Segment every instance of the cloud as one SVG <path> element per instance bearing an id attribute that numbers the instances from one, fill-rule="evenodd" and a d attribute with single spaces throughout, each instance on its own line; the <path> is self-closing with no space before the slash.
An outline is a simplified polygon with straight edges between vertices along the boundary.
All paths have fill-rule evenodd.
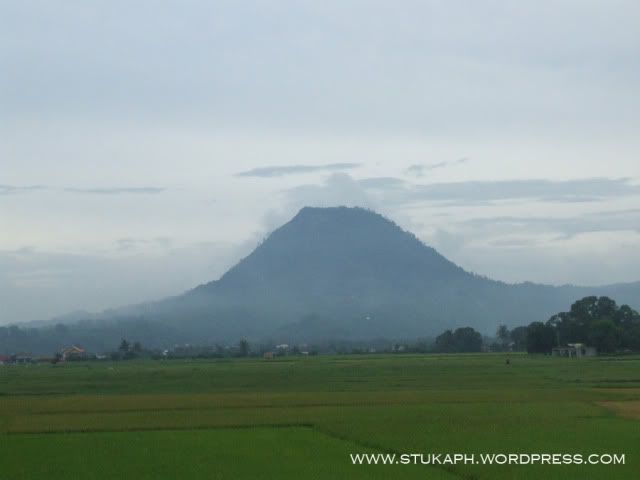
<path id="1" fill-rule="evenodd" d="M 368 195 L 365 190 L 354 178 L 347 174 L 341 173 L 334 173 L 328 177 L 323 185 L 304 185 L 292 188 L 285 191 L 288 203 L 293 204 L 297 207 L 312 206 L 320 207 L 339 206 L 359 206 L 363 207 L 372 206 L 372 200 Z"/>
<path id="2" fill-rule="evenodd" d="M 457 252 L 465 246 L 465 236 L 454 234 L 439 227 L 431 238 L 431 242 L 439 249 L 450 254 L 454 252 Z"/>
<path id="3" fill-rule="evenodd" d="M 378 177 L 359 180 L 359 185 L 366 190 L 377 194 L 383 202 L 399 205 L 423 202 L 428 202 L 456 206 L 467 206 L 489 205 L 503 201 L 532 201 L 556 203 L 598 202 L 607 199 L 640 195 L 640 186 L 632 184 L 629 178 L 610 179 L 601 177 L 597 178 L 577 179 L 559 181 L 544 179 L 506 180 L 486 181 L 474 181 L 422 184 L 406 182 L 402 179 L 393 177 Z"/>
<path id="4" fill-rule="evenodd" d="M 468 158 L 464 157 L 456 160 L 447 161 L 443 161 L 435 163 L 427 164 L 415 164 L 408 167 L 404 172 L 408 175 L 419 177 L 423 176 L 428 171 L 429 171 L 446 167 L 451 166 L 459 165 L 467 162 Z"/>
<path id="5" fill-rule="evenodd" d="M 287 175 L 325 171 L 347 170 L 356 168 L 361 165 L 358 163 L 332 163 L 334 164 L 316 165 L 299 165 L 271 166 L 261 167 L 238 173 L 235 175 L 241 177 L 258 177 L 263 178 L 278 177 Z"/>
<path id="6" fill-rule="evenodd" d="M 427 242 L 432 244 L 447 257 L 474 271 L 490 275 L 494 278 L 512 281 L 532 280 L 553 283 L 601 283 L 637 280 L 637 275 L 627 266 L 618 270 L 625 275 L 616 278 L 615 271 L 607 271 L 606 278 L 597 274 L 596 265 L 615 257 L 618 267 L 624 258 L 637 267 L 639 256 L 629 257 L 630 247 L 640 244 L 640 212 L 636 208 L 627 210 L 591 212 L 582 215 L 549 217 L 545 216 L 489 216 L 459 221 L 434 222 L 435 232 L 426 235 Z M 588 264 L 590 273 L 588 278 L 582 278 L 577 274 Z M 562 265 L 554 263 L 553 256 L 563 257 Z"/>
<path id="7" fill-rule="evenodd" d="M 396 223 L 406 229 L 413 229 L 414 224 L 409 216 L 400 209 L 396 208 L 400 202 L 393 197 L 393 192 L 398 192 L 398 196 L 404 196 L 406 187 L 404 180 L 393 177 L 372 177 L 358 180 L 343 172 L 329 175 L 321 184 L 306 184 L 281 191 L 284 196 L 283 209 L 270 211 L 267 226 L 272 229 L 288 220 L 303 207 L 329 207 L 340 206 L 368 208 L 389 217 L 393 218 Z"/>
<path id="8" fill-rule="evenodd" d="M 160 237 L 141 238 L 123 238 L 115 244 L 113 250 L 99 254 L 65 253 L 34 249 L 28 246 L 15 250 L 0 250 L 0 325 L 33 320 L 42 320 L 77 310 L 99 311 L 108 308 L 154 300 L 179 293 L 203 283 L 216 279 L 237 261 L 248 253 L 246 247 L 217 241 L 201 242 L 173 248 L 165 248 L 164 244 L 167 239 Z M 123 245 L 126 251 L 118 250 Z M 133 250 L 126 250 L 129 245 Z"/>
<path id="9" fill-rule="evenodd" d="M 552 20 L 541 2 L 521 1 L 517 10 L 502 2 L 407 2 L 406 9 L 390 10 L 385 2 L 277 2 L 256 2 L 250 15 L 236 2 L 188 1 L 178 9 L 173 2 L 154 2 L 153 21 L 149 21 L 145 3 L 117 1 L 85 3 L 101 5 L 99 17 L 81 9 L 56 9 L 48 2 L 5 2 L 0 27 L 3 33 L 3 68 L 13 74 L 3 76 L 2 115 L 9 119 L 25 115 L 61 114 L 122 120 L 123 112 L 130 118 L 190 120 L 201 126 L 204 117 L 217 126 L 264 128 L 306 128 L 346 131 L 424 132 L 428 130 L 476 132 L 517 128 L 525 132 L 542 125 L 552 130 L 592 126 L 591 134 L 603 125 L 612 130 L 625 125 L 628 132 L 635 125 L 638 39 L 637 2 L 626 0 L 611 8 L 607 2 L 558 2 Z M 47 82 L 43 85 L 41 71 L 43 58 L 56 58 L 47 65 Z M 117 29 L 107 42 L 103 36 Z M 243 25 L 242 29 L 226 28 L 230 25 Z"/>
<path id="10" fill-rule="evenodd" d="M 638 280 L 639 257 L 636 253 L 640 247 L 640 211 L 629 210 L 592 212 L 581 215 L 549 217 L 540 214 L 532 216 L 522 215 L 484 217 L 460 221 L 434 221 L 424 233 L 423 238 L 448 258 L 469 270 L 497 279 L 511 282 L 530 281 L 554 284 L 570 283 L 595 285 Z"/>
<path id="11" fill-rule="evenodd" d="M 573 202 L 596 201 L 608 198 L 640 195 L 640 186 L 633 185 L 628 178 L 613 179 L 605 178 L 589 178 L 560 181 L 541 179 L 491 181 L 475 181 L 416 185 L 411 191 L 407 192 L 408 199 L 451 203 L 469 205 L 485 202 L 491 202 L 509 200 L 531 200 L 549 202 Z"/>
<path id="12" fill-rule="evenodd" d="M 280 208 L 269 209 L 264 216 L 262 222 L 264 228 L 268 233 L 289 220 L 303 207 L 359 206 L 376 210 L 378 206 L 372 197 L 359 182 L 349 175 L 344 173 L 332 173 L 320 184 L 305 184 L 280 191 L 283 201 Z"/>
<path id="13" fill-rule="evenodd" d="M 163 187 L 109 187 L 105 188 L 77 187 L 68 187 L 60 188 L 44 185 L 15 186 L 4 184 L 0 186 L 0 195 L 5 195 L 46 191 L 60 191 L 68 193 L 87 194 L 117 195 L 120 194 L 154 194 L 161 193 L 167 189 Z"/>
<path id="14" fill-rule="evenodd" d="M 25 256 L 33 254 L 36 252 L 36 248 L 34 246 L 30 245 L 24 245 L 12 251 L 6 252 L 7 253 L 12 253 L 16 255 L 21 255 Z"/>
<path id="15" fill-rule="evenodd" d="M 140 238 L 126 237 L 120 238 L 115 241 L 115 250 L 118 252 L 132 253 L 137 251 L 141 252 L 150 253 L 161 251 L 167 251 L 172 248 L 172 239 L 169 237 L 160 236 L 162 237 L 146 238 Z"/>
<path id="16" fill-rule="evenodd" d="M 359 180 L 357 181 L 362 187 L 367 188 L 377 189 L 392 188 L 399 188 L 404 187 L 406 182 L 401 179 L 393 177 L 372 177 Z"/>
<path id="17" fill-rule="evenodd" d="M 381 212 L 393 218 L 408 229 L 424 229 L 406 210 L 408 206 L 424 203 L 436 206 L 483 206 L 489 208 L 502 202 L 549 203 L 594 202 L 640 195 L 640 187 L 631 183 L 629 179 L 616 179 L 598 178 L 557 181 L 544 179 L 458 182 L 426 184 L 413 184 L 397 177 L 374 177 L 357 180 L 345 173 L 331 174 L 322 184 L 305 184 L 282 191 L 285 200 L 282 211 L 273 210 L 269 212 L 268 227 L 273 228 L 284 222 L 298 210 L 305 206 L 325 207 L 342 205 L 367 207 Z M 488 216 L 455 222 L 452 218 L 446 217 L 446 229 L 453 228 L 456 235 L 474 239 L 478 242 L 494 241 L 523 244 L 523 239 L 528 235 L 543 235 L 546 242 L 552 239 L 566 239 L 583 233 L 621 231 L 640 231 L 640 209 L 625 209 L 590 213 L 562 218 L 542 216 Z M 461 249 L 464 242 L 461 238 L 455 240 L 450 236 L 446 238 L 442 220 L 430 226 L 441 230 L 436 239 L 438 245 L 448 244 L 448 251 Z M 514 241 L 513 234 L 521 237 Z"/>
<path id="18" fill-rule="evenodd" d="M 493 247 L 516 248 L 530 247 L 534 246 L 539 243 L 536 239 L 525 237 L 516 237 L 514 238 L 503 238 L 490 241 L 488 244 Z"/>
<path id="19" fill-rule="evenodd" d="M 473 229 L 476 235 L 521 235 L 525 236 L 537 234 L 552 233 L 556 234 L 555 240 L 565 240 L 586 233 L 622 231 L 634 231 L 640 234 L 640 211 L 631 209 L 626 211 L 602 212 L 594 212 L 583 215 L 564 217 L 502 216 L 478 218 L 459 222 L 459 225 Z"/>

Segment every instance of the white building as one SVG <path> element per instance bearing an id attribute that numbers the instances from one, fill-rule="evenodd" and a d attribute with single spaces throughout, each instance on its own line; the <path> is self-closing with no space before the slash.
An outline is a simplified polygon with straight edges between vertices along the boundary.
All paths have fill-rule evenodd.
<path id="1" fill-rule="evenodd" d="M 556 356 L 574 358 L 578 358 L 588 356 L 596 356 L 597 352 L 595 347 L 591 347 L 586 345 L 582 343 L 570 343 L 566 346 L 560 347 L 554 347 L 552 350 L 552 355 Z"/>

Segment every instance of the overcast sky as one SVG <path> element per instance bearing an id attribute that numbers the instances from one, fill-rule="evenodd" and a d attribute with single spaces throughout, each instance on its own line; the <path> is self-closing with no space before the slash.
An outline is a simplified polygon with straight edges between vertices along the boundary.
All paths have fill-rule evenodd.
<path id="1" fill-rule="evenodd" d="M 96 310 L 175 294 L 215 278 L 304 205 L 360 205 L 380 211 L 466 269 L 501 280 L 592 285 L 640 280 L 640 2 L 631 1 L 276 1 L 0 1 L 0 323 L 41 319 L 79 309 Z"/>

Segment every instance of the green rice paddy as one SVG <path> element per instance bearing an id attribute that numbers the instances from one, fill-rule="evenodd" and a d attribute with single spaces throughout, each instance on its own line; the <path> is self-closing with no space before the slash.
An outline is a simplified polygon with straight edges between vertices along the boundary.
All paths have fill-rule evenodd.
<path id="1" fill-rule="evenodd" d="M 211 479 L 301 478 L 544 479 L 588 478 L 625 479 L 640 478 L 640 357 L 601 357 L 577 360 L 511 354 L 508 366 L 503 355 L 483 354 L 479 355 L 409 355 L 286 357 L 273 360 L 251 359 L 196 361 L 139 361 L 0 366 L 0 479 L 206 478 Z M 349 455 L 355 453 L 465 453 L 469 454 L 500 453 L 625 454 L 625 465 L 492 465 L 470 464 L 442 465 L 353 465 Z"/>

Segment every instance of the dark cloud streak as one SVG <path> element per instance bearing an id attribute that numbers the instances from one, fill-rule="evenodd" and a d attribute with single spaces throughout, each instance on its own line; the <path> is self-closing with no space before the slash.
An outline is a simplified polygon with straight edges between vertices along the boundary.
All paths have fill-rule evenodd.
<path id="1" fill-rule="evenodd" d="M 83 188 L 70 187 L 62 189 L 69 193 L 90 194 L 107 195 L 130 194 L 156 194 L 164 192 L 167 188 L 159 187 L 121 187 L 99 188 Z"/>
<path id="2" fill-rule="evenodd" d="M 0 184 L 0 195 L 7 195 L 23 193 L 27 193 L 37 191 L 47 190 L 48 187 L 41 185 L 16 186 L 13 185 Z"/>
<path id="3" fill-rule="evenodd" d="M 468 158 L 464 157 L 459 159 L 450 161 L 443 161 L 435 163 L 427 164 L 415 164 L 410 166 L 405 170 L 405 174 L 414 176 L 419 177 L 424 176 L 426 172 L 446 167 L 451 166 L 459 165 L 467 162 Z"/>
<path id="4" fill-rule="evenodd" d="M 558 181 L 539 179 L 493 181 L 478 181 L 430 184 L 426 185 L 417 185 L 407 192 L 407 200 L 445 202 L 470 205 L 483 202 L 518 200 L 528 200 L 565 203 L 570 202 L 599 201 L 607 198 L 640 195 L 640 186 L 631 184 L 628 178 L 613 179 L 605 178 L 589 178 Z"/>
<path id="5" fill-rule="evenodd" d="M 325 171 L 335 171 L 353 169 L 359 167 L 360 163 L 332 163 L 334 164 L 316 165 L 297 165 L 275 166 L 269 166 L 256 168 L 246 171 L 237 173 L 236 176 L 241 177 L 252 177 L 265 178 L 278 177 L 287 175 Z"/>
<path id="6" fill-rule="evenodd" d="M 570 217 L 535 217 L 513 216 L 486 217 L 473 219 L 458 223 L 459 225 L 472 228 L 476 233 L 483 232 L 491 232 L 498 233 L 507 232 L 511 234 L 518 233 L 525 235 L 529 235 L 533 233 L 555 233 L 559 234 L 558 240 L 564 240 L 572 238 L 579 234 L 620 231 L 634 231 L 640 234 L 640 212 L 629 210 L 625 213 L 619 212 L 595 212 L 583 215 Z"/>
<path id="7" fill-rule="evenodd" d="M 545 179 L 506 180 L 494 181 L 475 181 L 423 184 L 410 183 L 396 177 L 380 177 L 360 180 L 359 185 L 366 189 L 374 190 L 383 195 L 388 194 L 390 202 L 399 205 L 420 202 L 430 202 L 452 206 L 467 206 L 488 205 L 504 201 L 533 201 L 555 203 L 573 203 L 598 202 L 607 199 L 634 196 L 640 196 L 640 186 L 632 184 L 629 178 L 610 179 L 601 177 L 558 181 Z"/>
<path id="8" fill-rule="evenodd" d="M 8 195 L 24 193 L 32 193 L 46 191 L 60 191 L 68 193 L 85 194 L 111 195 L 126 194 L 156 194 L 166 191 L 165 187 L 113 187 L 101 188 L 79 187 L 68 187 L 60 188 L 43 185 L 39 185 L 19 186 L 2 184 L 0 187 L 0 195 Z"/>

